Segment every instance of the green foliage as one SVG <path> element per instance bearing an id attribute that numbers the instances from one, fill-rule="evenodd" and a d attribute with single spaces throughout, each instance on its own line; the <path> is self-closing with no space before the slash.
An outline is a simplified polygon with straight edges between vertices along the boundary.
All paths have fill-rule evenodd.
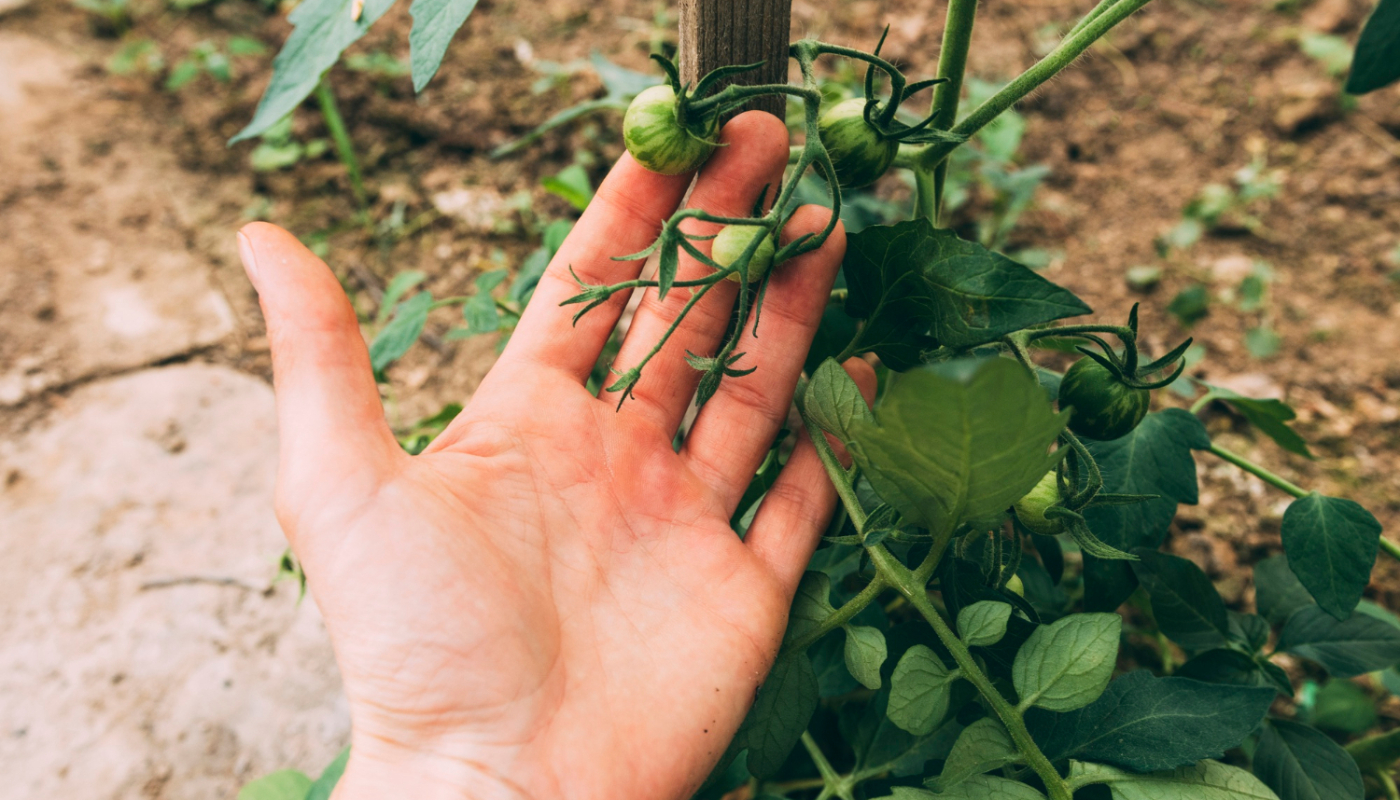
<path id="1" fill-rule="evenodd" d="M 325 769 L 306 794 L 306 800 L 329 800 L 345 770 L 350 753 L 350 748 L 346 747 Z"/>
<path id="2" fill-rule="evenodd" d="M 760 688 L 752 708 L 730 746 L 732 752 L 748 748 L 748 770 L 759 778 L 770 776 L 777 772 L 805 730 L 817 706 L 819 693 L 811 662 L 805 654 L 793 654 L 779 660 Z"/>
<path id="3" fill-rule="evenodd" d="M 905 369 L 919 361 L 920 353 L 936 345 L 965 349 L 990 342 L 1019 329 L 1089 312 L 1089 308 L 1071 293 L 1009 259 L 918 219 L 894 225 L 871 227 L 849 237 L 843 269 L 850 293 L 845 311 L 854 318 L 867 320 L 859 340 L 861 348 L 877 353 L 892 368 Z"/>
<path id="4" fill-rule="evenodd" d="M 477 0 L 413 0 L 409 10 L 414 22 L 410 35 L 410 61 L 415 91 L 422 91 L 435 74 L 453 37 L 477 5 Z"/>
<path id="5" fill-rule="evenodd" d="M 912 734 L 922 736 L 931 733 L 943 720 L 948 710 L 953 682 L 959 677 L 959 672 L 948 670 L 941 659 L 930 649 L 922 645 L 915 645 L 906 651 L 897 664 L 892 675 L 887 714 L 893 723 Z"/>
<path id="6" fill-rule="evenodd" d="M 288 115 L 261 134 L 259 144 L 249 155 L 249 164 L 254 171 L 261 172 L 277 171 L 294 165 L 304 160 L 317 159 L 329 149 L 329 142 L 324 139 L 315 139 L 302 143 L 295 138 L 292 131 L 293 121 L 292 114 Z"/>
<path id="7" fill-rule="evenodd" d="M 1294 612 L 1288 619 L 1280 633 L 1277 650 L 1291 653 L 1318 663 L 1335 677 L 1349 678 L 1400 663 L 1400 629 L 1366 614 L 1355 613 L 1344 621 L 1340 621 L 1318 606 L 1308 605 Z"/>
<path id="8" fill-rule="evenodd" d="M 1291 503 L 1283 516 L 1281 535 L 1283 545 L 1293 571 L 1323 609 L 1338 619 L 1344 619 L 1351 615 L 1369 581 L 1379 544 L 1381 525 L 1369 512 L 1353 501 L 1323 496 L 1314 492 Z"/>
<path id="9" fill-rule="evenodd" d="M 1400 0 L 1379 0 L 1377 7 L 1366 23 L 1357 45 L 1351 72 L 1345 87 L 1346 91 L 1353 94 L 1364 94 L 1386 86 L 1400 78 Z"/>
<path id="10" fill-rule="evenodd" d="M 299 771 L 293 770 L 282 770 L 259 778 L 247 784 L 239 791 L 237 800 L 304 800 L 312 785 L 311 779 Z"/>
<path id="11" fill-rule="evenodd" d="M 844 651 L 847 669 L 856 680 L 869 689 L 878 689 L 881 685 L 880 669 L 887 656 L 886 642 L 883 633 L 874 627 L 847 624 L 843 626 L 846 636 L 846 643 Z"/>
<path id="12" fill-rule="evenodd" d="M 1013 609 L 1010 605 L 994 601 L 981 601 L 961 609 L 957 616 L 957 627 L 961 638 L 968 646 L 991 646 L 1000 641 L 1005 635 Z"/>
<path id="13" fill-rule="evenodd" d="M 1116 614 L 1080 614 L 1066 617 L 1048 626 L 1037 628 L 1016 655 L 1012 676 L 1023 707 L 1034 707 L 1052 711 L 1069 711 L 1089 705 L 1105 691 L 1116 663 L 1122 622 Z"/>
<path id="14" fill-rule="evenodd" d="M 1230 640 L 1230 626 L 1226 607 L 1209 578 L 1192 561 L 1145 548 L 1135 550 L 1140 560 L 1130 565 L 1151 599 L 1152 615 L 1160 630 L 1188 651 L 1198 651 L 1227 646 Z"/>
<path id="15" fill-rule="evenodd" d="M 1329 737 L 1306 725 L 1286 720 L 1270 720 L 1264 727 L 1253 761 L 1253 772 L 1283 800 L 1363 800 L 1364 790 L 1360 769 L 1350 755 Z"/>
<path id="16" fill-rule="evenodd" d="M 1022 756 L 1004 726 L 996 718 L 984 717 L 965 728 L 956 741 L 938 777 L 930 780 L 928 784 L 935 792 L 945 793 L 969 779 L 1020 761 Z"/>
<path id="17" fill-rule="evenodd" d="M 924 368 L 906 373 L 887 391 L 876 413 L 877 423 L 854 421 L 849 445 L 855 459 L 881 497 L 912 523 L 947 533 L 966 521 L 993 518 L 1028 491 L 1059 458 L 1045 450 L 1064 428 L 1064 415 L 1054 414 L 1035 380 L 1016 364 L 1002 358 L 972 363 L 956 363 L 940 368 Z"/>
<path id="18" fill-rule="evenodd" d="M 1277 796 L 1258 779 L 1241 769 L 1213 761 L 1204 761 L 1197 765 L 1179 768 L 1170 772 L 1156 772 L 1149 774 L 1137 774 L 1102 765 L 1073 762 L 1071 766 L 1071 781 L 1078 785 L 1107 784 L 1112 792 L 1113 800 L 1278 800 Z"/>
<path id="19" fill-rule="evenodd" d="M 1050 759 L 1071 758 L 1098 761 L 1139 772 L 1171 769 L 1222 755 L 1225 751 L 1239 744 L 1261 721 L 1275 698 L 1274 688 L 1212 684 L 1184 678 L 1159 678 L 1142 669 L 1115 679 L 1097 701 L 1079 710 L 1058 714 L 1035 710 L 1027 714 L 1027 725 L 1042 750 Z"/>
<path id="20" fill-rule="evenodd" d="M 1225 402 L 1247 419 L 1250 424 L 1269 437 L 1278 445 L 1288 451 L 1312 459 L 1311 452 L 1303 438 L 1287 424 L 1296 418 L 1296 412 L 1282 400 L 1246 398 L 1228 389 L 1203 383 L 1213 398 Z"/>

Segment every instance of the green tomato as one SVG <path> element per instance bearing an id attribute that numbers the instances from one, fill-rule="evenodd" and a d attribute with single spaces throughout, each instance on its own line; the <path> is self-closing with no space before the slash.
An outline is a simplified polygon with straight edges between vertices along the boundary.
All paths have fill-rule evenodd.
<path id="1" fill-rule="evenodd" d="M 1072 365 L 1063 378 L 1059 392 L 1059 407 L 1073 409 L 1068 427 L 1074 432 L 1090 439 L 1103 440 L 1117 439 L 1131 432 L 1147 414 L 1150 403 L 1150 391 L 1127 386 L 1114 376 L 1107 368 L 1090 358 L 1083 358 Z"/>
<path id="2" fill-rule="evenodd" d="M 1058 484 L 1056 471 L 1052 469 L 1044 475 L 1036 485 L 1024 496 L 1012 505 L 1017 518 L 1026 528 L 1036 533 L 1051 536 L 1057 535 L 1063 532 L 1063 521 L 1058 518 L 1048 518 L 1044 512 L 1051 506 L 1059 503 L 1061 498 Z"/>
<path id="3" fill-rule="evenodd" d="M 718 116 L 714 115 L 689 126 L 682 125 L 677 118 L 677 98 L 673 89 L 665 84 L 651 87 L 638 94 L 629 106 L 623 119 L 623 134 L 626 148 L 636 161 L 652 172 L 669 175 L 678 175 L 698 169 L 717 147 L 713 142 L 718 130 Z"/>
<path id="4" fill-rule="evenodd" d="M 856 189 L 873 183 L 887 171 L 893 163 L 898 151 L 898 141 L 884 137 L 864 121 L 865 98 L 854 98 L 839 102 L 821 114 L 818 125 L 819 138 L 831 157 L 840 186 L 849 189 Z"/>
<path id="5" fill-rule="evenodd" d="M 749 246 L 755 236 L 764 236 L 750 259 L 745 271 L 748 282 L 752 283 L 760 280 L 770 269 L 775 251 L 774 243 L 764 227 L 755 225 L 736 225 L 725 226 L 712 242 L 711 258 L 723 267 L 728 267 L 735 263 Z M 740 282 L 741 271 L 736 270 L 727 275 L 727 279 Z"/>
<path id="6" fill-rule="evenodd" d="M 1005 588 L 1017 596 L 1024 597 L 1024 585 L 1022 579 L 1017 575 L 1013 574 L 1007 581 Z"/>

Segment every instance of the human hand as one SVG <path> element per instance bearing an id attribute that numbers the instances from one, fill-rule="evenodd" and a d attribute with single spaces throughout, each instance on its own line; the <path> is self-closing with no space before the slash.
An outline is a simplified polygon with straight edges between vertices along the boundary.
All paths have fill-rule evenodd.
<path id="1" fill-rule="evenodd" d="M 355 315 L 330 270 L 287 232 L 260 222 L 244 228 L 238 239 L 249 277 L 259 292 L 272 346 L 282 442 L 276 509 L 329 630 L 352 713 L 352 756 L 335 798 L 685 799 L 699 786 L 734 734 L 778 651 L 794 590 L 834 507 L 835 493 L 805 433 L 742 541 L 728 521 L 788 412 L 794 387 L 845 248 L 840 226 L 823 247 L 775 268 L 758 334 L 738 346 L 756 373 L 725 381 L 697 417 L 679 454 L 671 445 L 701 375 L 684 361 L 684 352 L 714 353 L 724 333 L 737 285 L 725 280 L 700 302 L 646 371 L 619 412 L 616 394 L 590 395 L 584 383 L 625 305 L 621 295 L 571 324 L 572 309 L 558 304 L 578 291 L 567 267 L 591 283 L 635 278 L 642 262 L 610 260 L 649 246 L 686 191 L 690 177 L 652 175 L 623 155 L 545 274 L 509 345 L 458 419 L 419 457 L 405 455 L 388 429 Z M 722 147 L 704 168 L 690 202 L 717 214 L 746 215 L 766 185 L 779 185 L 788 154 L 787 132 L 776 117 L 753 111 L 726 124 Z M 624 368 L 640 361 L 688 297 L 677 288 L 662 302 L 648 289 L 615 363 Z M 821 229 L 830 211 L 807 206 L 788 223 L 785 239 Z M 847 367 L 870 398 L 875 378 L 869 366 L 855 359 Z M 683 259 L 679 278 L 699 277 L 709 268 Z M 718 226 L 696 223 L 692 231 L 713 233 Z"/>

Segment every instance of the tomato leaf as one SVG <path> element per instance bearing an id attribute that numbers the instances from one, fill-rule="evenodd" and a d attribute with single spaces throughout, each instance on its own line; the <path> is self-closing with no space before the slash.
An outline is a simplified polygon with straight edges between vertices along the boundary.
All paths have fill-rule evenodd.
<path id="1" fill-rule="evenodd" d="M 277 123 L 312 93 L 323 74 L 337 62 L 342 52 L 357 40 L 394 4 L 395 0 L 365 0 L 358 18 L 352 16 L 356 0 L 306 0 L 289 13 L 288 21 L 295 27 L 273 63 L 273 75 L 251 122 L 230 140 L 231 144 L 259 135 Z"/>
<path id="2" fill-rule="evenodd" d="M 346 747 L 326 768 L 311 787 L 305 796 L 305 800 L 328 800 L 336 787 L 345 770 L 350 753 L 350 748 Z"/>
<path id="3" fill-rule="evenodd" d="M 311 778 L 300 772 L 295 770 L 282 770 L 261 777 L 250 782 L 242 787 L 237 796 L 237 800 L 304 800 L 312 784 Z"/>
<path id="4" fill-rule="evenodd" d="M 959 610 L 956 619 L 958 632 L 963 641 L 970 646 L 988 646 L 996 644 L 1005 636 L 1009 620 L 1013 609 L 1009 604 L 993 601 L 978 601 Z"/>
<path id="5" fill-rule="evenodd" d="M 874 416 L 852 378 L 834 359 L 827 358 L 816 370 L 808 384 L 802 398 L 802 409 L 819 427 L 844 441 L 852 440 L 851 427 L 857 421 L 874 423 Z"/>
<path id="6" fill-rule="evenodd" d="M 1364 790 L 1361 772 L 1351 755 L 1328 736 L 1309 726 L 1288 720 L 1268 720 L 1253 758 L 1253 773 L 1279 795 L 1280 800 L 1364 800 Z"/>
<path id="7" fill-rule="evenodd" d="M 830 601 L 830 579 L 825 573 L 811 570 L 805 572 L 800 582 L 790 611 L 786 636 L 787 641 L 798 639 L 819 628 L 822 623 L 836 611 Z"/>
<path id="8" fill-rule="evenodd" d="M 731 748 L 748 747 L 748 768 L 754 776 L 762 778 L 775 774 L 806 729 L 819 700 L 816 677 L 809 659 L 804 653 L 795 653 L 779 660 L 758 691 L 756 699 Z"/>
<path id="9" fill-rule="evenodd" d="M 1114 800 L 1280 800 L 1271 790 L 1251 774 L 1239 768 L 1207 760 L 1195 765 L 1183 767 L 1169 772 L 1156 772 L 1149 774 L 1136 774 L 1100 764 L 1071 762 L 1069 782 L 1076 787 L 1095 784 L 1108 784 Z"/>
<path id="10" fill-rule="evenodd" d="M 1345 621 L 1339 621 L 1319 607 L 1310 605 L 1300 609 L 1290 616 L 1280 634 L 1277 649 L 1314 661 L 1324 667 L 1335 677 L 1350 678 L 1400 663 L 1400 629 L 1386 622 L 1358 612 Z"/>
<path id="11" fill-rule="evenodd" d="M 1002 723 L 994 717 L 984 717 L 966 727 L 959 736 L 945 762 L 944 768 L 938 777 L 928 780 L 925 784 L 936 792 L 944 793 L 971 778 L 1021 760 L 1021 755 Z"/>
<path id="12" fill-rule="evenodd" d="M 905 370 L 920 362 L 920 353 L 937 345 L 964 349 L 996 340 L 1003 335 L 1037 324 L 1090 312 L 1089 307 L 1067 290 L 1037 275 L 1034 271 L 980 245 L 960 239 L 948 229 L 935 229 L 922 218 L 887 226 L 871 226 L 849 236 L 843 269 L 849 290 L 845 311 L 852 317 L 867 320 L 860 339 L 862 349 L 874 351 L 893 369 Z"/>
<path id="13" fill-rule="evenodd" d="M 397 309 L 392 320 L 379 333 L 371 344 L 369 350 L 373 372 L 378 374 L 407 352 L 418 339 L 425 327 L 433 297 L 427 292 L 420 292 L 402 303 Z"/>
<path id="14" fill-rule="evenodd" d="M 1192 561 L 1146 548 L 1137 548 L 1134 552 L 1140 560 L 1132 563 L 1132 569 L 1151 599 L 1152 615 L 1161 631 L 1189 652 L 1227 646 L 1230 639 L 1229 619 L 1225 605 L 1210 579 Z"/>
<path id="15" fill-rule="evenodd" d="M 1199 419 L 1182 409 L 1171 409 L 1149 414 L 1131 433 L 1116 440 L 1084 442 L 1103 471 L 1104 492 L 1158 496 L 1154 499 L 1127 505 L 1092 506 L 1084 513 L 1090 529 L 1099 540 L 1119 550 L 1130 551 L 1138 547 L 1158 548 L 1165 538 L 1179 503 L 1195 504 L 1199 500 L 1195 465 L 1191 450 L 1209 448 L 1210 439 Z M 1109 611 L 1117 608 L 1135 589 L 1138 581 L 1128 561 L 1109 561 L 1085 556 L 1085 608 L 1090 611 Z"/>
<path id="16" fill-rule="evenodd" d="M 1146 670 L 1137 670 L 1115 680 L 1095 703 L 1072 712 L 1055 714 L 1037 709 L 1027 710 L 1026 721 L 1031 734 L 1051 760 L 1066 758 L 1089 759 L 1143 772 L 1187 766 L 1205 758 L 1218 757 L 1244 740 L 1264 717 L 1277 693 L 1273 687 L 1228 686 L 1175 677 L 1159 679 Z"/>
<path id="17" fill-rule="evenodd" d="M 478 0 L 414 0 L 409 10 L 414 22 L 409 36 L 410 48 L 410 62 L 415 93 L 421 92 L 435 74 L 452 39 L 475 8 Z"/>
<path id="18" fill-rule="evenodd" d="M 1347 619 L 1356 607 L 1369 580 L 1378 553 L 1381 525 L 1366 509 L 1353 501 L 1324 496 L 1314 492 L 1289 504 L 1283 516 L 1281 538 L 1289 566 L 1323 609 L 1338 619 Z"/>
<path id="19" fill-rule="evenodd" d="M 1400 78 L 1400 0 L 1381 0 L 1368 20 L 1359 38 L 1352 65 L 1351 73 L 1345 87 L 1347 93 L 1360 95 L 1381 88 Z"/>
<path id="20" fill-rule="evenodd" d="M 1295 575 L 1290 567 L 1286 555 L 1276 555 L 1258 562 L 1253 569 L 1254 584 L 1256 591 L 1256 605 L 1258 612 L 1274 625 L 1283 624 L 1298 609 L 1314 604 L 1313 598 Z"/>
<path id="21" fill-rule="evenodd" d="M 844 651 L 846 666 L 851 675 L 867 688 L 872 690 L 879 689 L 882 684 L 880 670 L 887 656 L 886 642 L 883 633 L 873 626 L 843 625 L 846 635 L 846 643 Z"/>
<path id="22" fill-rule="evenodd" d="M 1040 791 L 1026 784 L 993 775 L 977 775 L 968 778 L 957 785 L 945 791 L 936 793 L 931 791 L 908 787 L 892 787 L 891 800 L 1045 800 L 1045 795 Z"/>
<path id="23" fill-rule="evenodd" d="M 912 734 L 921 736 L 931 733 L 943 720 L 947 713 L 951 695 L 951 688 L 958 676 L 957 672 L 948 670 L 941 659 L 928 646 L 916 645 L 909 648 L 899 660 L 892 674 L 887 714 L 895 725 Z"/>
<path id="24" fill-rule="evenodd" d="M 1060 458 L 1046 451 L 1067 423 L 1068 415 L 1053 412 L 1043 391 L 1022 367 L 1009 359 L 993 358 L 988 360 L 955 362 L 906 372 L 888 389 L 872 423 L 860 420 L 852 421 L 849 448 L 876 492 L 911 524 L 949 533 L 964 521 L 996 517 L 1028 491 Z"/>
<path id="25" fill-rule="evenodd" d="M 1022 703 L 1053 711 L 1069 711 L 1091 704 L 1105 691 L 1116 662 L 1123 619 L 1115 614 L 1075 614 L 1036 629 L 1017 653 L 1012 670 L 1013 681 Z"/>
<path id="26" fill-rule="evenodd" d="M 855 774 L 858 779 L 889 773 L 899 778 L 920 774 L 929 758 L 944 758 L 948 754 L 961 727 L 951 720 L 925 735 L 913 735 L 897 726 L 888 716 L 889 690 L 881 690 L 874 695 L 864 709 L 853 731 L 843 727 L 849 743 L 857 756 Z"/>
<path id="27" fill-rule="evenodd" d="M 1286 450 L 1308 458 L 1314 458 L 1305 441 L 1287 423 L 1295 419 L 1297 415 L 1290 406 L 1278 399 L 1259 399 L 1247 398 L 1225 388 L 1209 384 L 1202 384 L 1220 400 L 1228 404 L 1242 415 L 1256 428 Z"/>

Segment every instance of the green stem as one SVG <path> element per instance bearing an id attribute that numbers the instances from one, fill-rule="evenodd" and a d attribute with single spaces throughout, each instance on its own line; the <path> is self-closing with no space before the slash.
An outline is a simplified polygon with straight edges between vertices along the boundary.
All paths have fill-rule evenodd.
<path id="1" fill-rule="evenodd" d="M 1208 451 L 1213 454 L 1297 498 L 1308 496 L 1308 491 L 1246 458 L 1213 443 Z"/>
<path id="2" fill-rule="evenodd" d="M 1129 16 L 1147 4 L 1151 0 L 1118 0 L 1073 35 L 1066 38 L 1050 53 L 970 113 L 963 121 L 952 128 L 952 132 L 970 137 L 1006 110 L 1065 69 L 1096 41 Z M 954 143 L 938 143 L 929 146 L 924 152 L 922 161 L 926 168 L 932 168 L 942 163 L 958 145 Z"/>
<path id="3" fill-rule="evenodd" d="M 1387 800 L 1400 800 L 1400 788 L 1398 790 L 1395 782 L 1388 773 L 1381 771 L 1376 771 L 1375 776 L 1381 784 L 1385 793 Z"/>
<path id="4" fill-rule="evenodd" d="M 960 640 L 928 598 L 926 587 L 914 580 L 914 575 L 881 544 L 867 549 L 878 572 L 919 611 L 954 658 L 963 677 L 975 686 L 1004 725 L 1028 765 L 1045 784 L 1050 800 L 1073 800 L 1069 787 L 1031 737 L 1020 711 L 1004 698 L 981 669 L 965 644 Z"/>
<path id="5" fill-rule="evenodd" d="M 315 89 L 315 95 L 339 159 L 346 169 L 353 193 L 364 223 L 369 224 L 369 211 L 368 198 L 363 183 L 361 169 L 348 130 L 340 113 L 334 93 L 329 81 L 329 71 L 323 73 Z"/>
<path id="6" fill-rule="evenodd" d="M 809 732 L 804 731 L 801 737 L 801 741 L 815 764 L 822 777 L 823 783 L 829 788 L 835 789 L 843 783 L 840 775 L 833 767 Z"/>
<path id="7" fill-rule="evenodd" d="M 794 652 L 802 652 L 815 643 L 828 633 L 847 623 L 871 603 L 875 601 L 880 593 L 888 586 L 885 580 L 878 575 L 863 590 L 844 604 L 831 615 L 822 620 L 818 627 L 792 642 L 787 648 Z"/>
<path id="8" fill-rule="evenodd" d="M 856 494 L 850 474 L 846 468 L 842 466 L 826 437 L 825 431 L 816 424 L 805 411 L 804 403 L 798 402 L 798 409 L 819 456 L 858 534 L 863 535 L 867 516 Z"/>
<path id="9" fill-rule="evenodd" d="M 947 81 L 935 87 L 931 109 L 934 114 L 933 127 L 945 129 L 951 128 L 955 122 L 970 46 L 978 0 L 950 0 L 945 19 L 937 76 Z M 920 186 L 920 179 L 916 171 L 916 214 L 938 224 L 947 168 L 946 162 L 941 162 L 932 168 L 931 187 Z"/>
<path id="10" fill-rule="evenodd" d="M 1100 0 L 1100 2 L 1066 34 L 1066 37 L 1073 36 L 1115 4 L 1119 0 Z"/>

